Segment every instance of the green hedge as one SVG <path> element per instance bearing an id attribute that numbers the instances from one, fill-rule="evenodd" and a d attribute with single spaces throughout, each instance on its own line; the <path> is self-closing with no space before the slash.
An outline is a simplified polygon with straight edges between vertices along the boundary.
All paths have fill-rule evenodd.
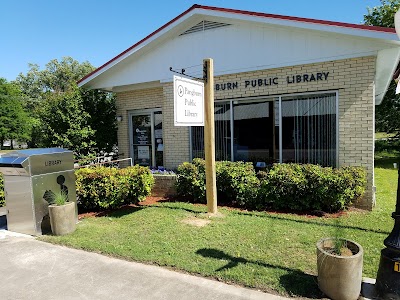
<path id="1" fill-rule="evenodd" d="M 297 164 L 275 164 L 271 169 L 260 177 L 260 187 L 258 196 L 261 206 L 278 209 L 304 211 L 315 210 L 320 210 L 328 212 L 334 212 L 345 209 L 347 207 L 364 194 L 366 182 L 366 172 L 363 168 L 357 167 L 343 167 L 337 169 L 308 164 L 301 165 Z"/>
<path id="2" fill-rule="evenodd" d="M 4 187 L 4 183 L 3 176 L 0 172 L 0 207 L 5 206 L 5 200 Z"/>
<path id="3" fill-rule="evenodd" d="M 219 161 L 216 164 L 216 175 L 218 199 L 223 202 L 230 202 L 245 207 L 247 202 L 254 200 L 259 182 L 256 176 L 252 163 Z M 179 166 L 177 172 L 177 183 L 176 188 L 179 196 L 186 197 L 195 202 L 206 203 L 205 174 L 205 161 L 196 157 L 191 163 L 186 162 Z"/>
<path id="4" fill-rule="evenodd" d="M 301 211 L 321 210 L 331 212 L 342 210 L 349 206 L 354 201 L 361 197 L 365 191 L 366 177 L 366 171 L 359 167 L 344 167 L 337 169 L 308 164 L 275 164 L 266 172 L 259 172 L 257 176 L 251 163 L 235 162 L 216 162 L 216 170 L 218 201 L 253 209 L 271 209 Z M 192 163 L 184 163 L 178 167 L 177 176 L 177 194 L 191 201 L 205 203 L 206 199 L 205 190 L 205 167 L 204 160 L 194 159 Z"/>
<path id="5" fill-rule="evenodd" d="M 136 204 L 150 194 L 152 188 L 154 183 L 154 179 L 149 169 L 145 167 L 135 166 L 121 169 L 102 167 L 84 168 L 80 169 L 75 172 L 76 176 L 76 184 L 78 203 L 78 207 L 84 210 L 113 209 L 126 204 Z"/>

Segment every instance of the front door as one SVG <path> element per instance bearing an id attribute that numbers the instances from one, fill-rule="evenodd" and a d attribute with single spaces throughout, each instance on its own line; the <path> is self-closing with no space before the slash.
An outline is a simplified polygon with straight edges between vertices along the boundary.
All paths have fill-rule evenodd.
<path id="1" fill-rule="evenodd" d="M 163 146 L 162 123 L 162 112 L 159 110 L 147 110 L 145 111 L 141 111 L 135 112 L 130 115 L 131 122 L 130 126 L 131 138 L 131 156 L 133 160 L 133 165 L 138 164 L 142 166 L 155 167 L 159 167 L 163 166 Z"/>

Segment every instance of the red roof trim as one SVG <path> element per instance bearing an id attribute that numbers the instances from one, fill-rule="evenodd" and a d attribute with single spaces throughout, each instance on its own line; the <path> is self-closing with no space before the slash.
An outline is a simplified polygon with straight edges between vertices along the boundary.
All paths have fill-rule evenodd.
<path id="1" fill-rule="evenodd" d="M 306 18 L 264 13 L 241 10 L 224 8 L 194 4 L 194 5 L 150 34 L 121 53 L 101 66 L 78 81 L 78 84 L 99 71 L 131 50 L 152 37 L 174 22 L 182 17 L 191 11 L 197 8 L 207 10 L 239 14 L 246 15 L 269 18 L 309 23 L 341 27 L 364 30 L 383 32 L 390 33 L 396 33 L 395 28 L 390 28 L 356 24 L 339 22 Z"/>
<path id="2" fill-rule="evenodd" d="M 390 28 L 374 26 L 356 24 L 331 21 L 314 19 L 298 17 L 287 16 L 274 14 L 263 13 L 232 9 L 225 8 L 221 8 L 209 6 L 200 6 L 199 4 L 198 8 L 209 10 L 226 12 L 247 15 L 269 18 L 286 20 L 317 24 L 334 26 L 365 30 L 384 32 L 392 33 L 396 33 L 395 28 Z"/>

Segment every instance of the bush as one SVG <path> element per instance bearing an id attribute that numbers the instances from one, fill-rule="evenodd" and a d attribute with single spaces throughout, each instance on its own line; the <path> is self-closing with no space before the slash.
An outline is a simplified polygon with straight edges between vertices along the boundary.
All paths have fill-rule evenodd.
<path id="1" fill-rule="evenodd" d="M 272 168 L 261 178 L 259 194 L 260 204 L 265 207 L 272 207 L 276 209 L 286 209 L 301 210 L 307 200 L 304 199 L 305 192 L 307 188 L 307 180 L 302 170 L 301 164 L 274 164 Z"/>
<path id="2" fill-rule="evenodd" d="M 216 175 L 218 199 L 231 204 L 243 206 L 250 206 L 255 205 L 254 201 L 256 198 L 257 189 L 259 182 L 253 167 L 252 163 L 221 161 L 223 162 L 216 162 Z M 206 203 L 205 176 L 205 161 L 196 157 L 191 163 L 185 162 L 178 167 L 177 174 L 177 182 L 176 189 L 179 196 L 186 197 L 195 202 Z"/>
<path id="3" fill-rule="evenodd" d="M 366 173 L 365 169 L 358 167 L 344 167 L 337 169 L 309 164 L 275 164 L 267 171 L 259 171 L 256 176 L 252 163 L 230 162 L 224 162 L 216 162 L 216 173 L 218 200 L 226 201 L 231 204 L 238 205 L 248 208 L 265 209 L 271 208 L 280 210 L 301 211 L 307 211 L 320 210 L 328 212 L 335 212 L 346 208 L 365 193 Z M 185 162 L 177 168 L 177 194 L 184 197 L 191 201 L 206 203 L 205 180 L 205 162 L 201 159 L 194 159 L 192 163 Z"/>
<path id="4" fill-rule="evenodd" d="M 76 171 L 76 185 L 78 202 L 78 206 L 85 210 L 112 209 L 127 204 L 136 204 L 150 194 L 152 187 L 154 183 L 154 179 L 148 168 L 138 166 L 130 167 L 123 169 L 101 167 L 83 168 Z"/>
<path id="5" fill-rule="evenodd" d="M 6 206 L 5 205 L 5 201 L 4 184 L 3 176 L 0 172 L 0 207 Z"/>
<path id="6" fill-rule="evenodd" d="M 259 184 L 259 181 L 257 177 L 252 163 L 222 161 L 216 163 L 216 175 L 218 198 L 226 202 L 233 202 L 231 204 L 248 207 L 253 207 L 257 206 L 257 192 Z"/>
<path id="7" fill-rule="evenodd" d="M 185 162 L 178 167 L 177 172 L 177 176 L 176 191 L 179 196 L 186 197 L 190 200 L 195 202 L 206 203 L 205 178 L 205 161 L 196 157 L 191 163 Z"/>
<path id="8" fill-rule="evenodd" d="M 284 209 L 301 211 L 320 210 L 331 212 L 335 212 L 346 208 L 365 193 L 366 172 L 363 168 L 357 167 L 344 167 L 337 169 L 308 164 L 301 165 L 297 164 L 275 164 L 268 172 L 260 174 L 260 186 L 259 195 L 260 203 L 266 207 L 271 207 L 275 209 Z"/>

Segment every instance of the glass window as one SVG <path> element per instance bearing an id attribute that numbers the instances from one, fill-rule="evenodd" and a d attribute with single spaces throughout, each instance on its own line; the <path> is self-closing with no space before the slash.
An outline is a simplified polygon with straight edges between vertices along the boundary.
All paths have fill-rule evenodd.
<path id="1" fill-rule="evenodd" d="M 221 161 L 226 160 L 231 161 L 231 123 L 230 118 L 231 113 L 230 108 L 230 103 L 220 102 L 215 104 L 214 112 L 215 132 L 215 144 L 216 160 Z M 192 158 L 204 158 L 204 127 L 195 126 L 191 128 L 192 140 Z"/>
<path id="2" fill-rule="evenodd" d="M 274 101 L 248 102 L 244 102 L 236 101 L 234 105 L 234 111 L 233 115 L 234 123 L 234 143 L 233 141 L 234 157 L 234 161 L 250 161 L 254 163 L 259 162 L 272 163 L 276 157 L 275 136 L 276 134 L 274 122 Z"/>
<path id="3" fill-rule="evenodd" d="M 282 98 L 281 110 L 282 120 L 282 162 L 308 163 L 317 164 L 324 166 L 336 166 L 336 93 L 331 94 L 313 95 Z"/>
<path id="4" fill-rule="evenodd" d="M 319 164 L 323 166 L 336 166 L 337 148 L 337 119 L 336 110 L 337 94 L 333 93 L 328 93 L 286 96 L 281 98 L 276 97 L 256 100 L 232 100 L 228 102 L 220 102 L 215 104 L 215 132 L 216 160 L 249 161 L 254 163 L 261 162 L 268 164 L 275 162 L 290 162 Z M 204 132 L 203 127 L 191 127 L 191 137 L 192 157 L 204 157 Z"/>

